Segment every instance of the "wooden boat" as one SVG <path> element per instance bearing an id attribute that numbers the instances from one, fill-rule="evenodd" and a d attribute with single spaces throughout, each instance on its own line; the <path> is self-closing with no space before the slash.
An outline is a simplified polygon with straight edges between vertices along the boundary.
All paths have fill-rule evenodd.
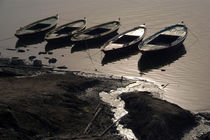
<path id="1" fill-rule="evenodd" d="M 160 31 L 149 37 L 139 44 L 139 47 L 138 45 L 140 52 L 142 52 L 144 54 L 148 54 L 157 53 L 161 51 L 166 51 L 170 50 L 175 49 L 181 45 L 183 43 L 187 36 L 187 28 L 183 23 L 179 24 L 178 24 L 167 27 L 164 29 Z"/>
<path id="2" fill-rule="evenodd" d="M 145 35 L 146 30 L 146 26 L 145 25 L 141 25 L 134 28 L 124 32 L 114 37 L 104 44 L 101 49 L 105 54 L 110 53 L 122 51 L 132 49 L 137 46 L 138 43 L 142 40 Z"/>
<path id="3" fill-rule="evenodd" d="M 41 35 L 45 34 L 46 32 L 56 27 L 58 19 L 58 15 L 54 16 L 53 16 L 43 19 L 37 21 L 23 27 L 22 27 L 16 31 L 15 36 L 19 38 L 21 38 Z"/>
<path id="4" fill-rule="evenodd" d="M 83 31 L 82 32 L 75 35 L 71 38 L 71 41 L 75 42 L 79 42 L 94 41 L 98 39 L 105 39 L 106 37 L 113 36 L 118 30 L 120 26 L 120 22 L 118 21 L 113 21 L 105 23 L 95 26 L 94 26 Z"/>
<path id="5" fill-rule="evenodd" d="M 46 34 L 45 39 L 45 40 L 49 42 L 51 41 L 66 40 L 71 38 L 69 37 L 71 37 L 75 34 L 85 29 L 86 27 L 86 19 L 82 19 L 80 20 L 74 21 L 63 25 L 56 28 Z"/>

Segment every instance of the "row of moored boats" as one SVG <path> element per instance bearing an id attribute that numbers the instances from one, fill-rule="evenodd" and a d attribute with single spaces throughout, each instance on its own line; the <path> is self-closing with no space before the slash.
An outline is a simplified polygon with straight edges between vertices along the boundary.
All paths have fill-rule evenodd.
<path id="1" fill-rule="evenodd" d="M 45 35 L 45 40 L 49 42 L 67 41 L 65 40 L 71 41 L 77 43 L 93 41 L 100 39 L 107 39 L 108 41 L 104 43 L 101 49 L 105 54 L 124 50 L 131 49 L 137 45 L 139 49 L 142 53 L 154 53 L 179 47 L 187 37 L 187 28 L 183 23 L 176 24 L 165 28 L 156 33 L 149 37 L 144 40 L 143 39 L 145 35 L 146 31 L 146 25 L 144 24 L 138 26 L 119 34 L 117 32 L 120 26 L 120 20 L 116 21 L 112 21 L 88 28 L 86 30 L 86 18 L 71 22 L 63 25 L 56 28 L 58 20 L 58 15 L 50 17 L 35 22 L 20 28 L 16 31 L 15 35 L 19 38 L 24 38 L 42 35 Z"/>

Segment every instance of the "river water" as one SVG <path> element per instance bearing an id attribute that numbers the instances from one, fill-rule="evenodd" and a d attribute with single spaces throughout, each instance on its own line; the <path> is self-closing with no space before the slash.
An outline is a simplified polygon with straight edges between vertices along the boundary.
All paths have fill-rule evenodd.
<path id="1" fill-rule="evenodd" d="M 29 56 L 35 56 L 43 61 L 44 64 L 48 64 L 49 58 L 56 58 L 58 62 L 49 65 L 56 67 L 59 66 L 66 66 L 68 70 L 79 71 L 101 74 L 107 74 L 121 76 L 128 76 L 139 77 L 153 81 L 160 86 L 165 85 L 164 99 L 170 102 L 175 103 L 184 108 L 194 112 L 201 111 L 210 111 L 210 77 L 209 73 L 210 65 L 209 61 L 210 56 L 209 52 L 210 24 L 209 10 L 210 0 L 204 0 L 200 1 L 196 0 L 131 0 L 61 0 L 0 0 L 0 16 L 1 20 L 0 25 L 0 57 L 19 57 L 29 62 Z M 42 18 L 54 15 L 58 13 L 60 18 L 59 25 L 86 17 L 88 27 L 120 18 L 121 26 L 118 32 L 119 33 L 138 25 L 146 23 L 147 29 L 146 37 L 154 33 L 167 26 L 178 23 L 182 21 L 186 24 L 189 29 L 189 33 L 182 49 L 168 58 L 164 58 L 159 61 L 148 58 L 143 58 L 141 53 L 137 52 L 132 54 L 123 56 L 110 60 L 105 59 L 103 54 L 100 51 L 100 46 L 89 46 L 82 49 L 77 49 L 77 46 L 71 45 L 55 45 L 57 49 L 49 50 L 54 54 L 41 54 L 38 52 L 45 52 L 48 48 L 47 42 L 41 40 L 28 42 L 23 44 L 19 43 L 17 38 L 14 35 L 15 31 L 20 27 Z M 145 65 L 152 61 L 154 65 Z M 19 49 L 26 51 L 24 52 L 18 52 Z M 102 65 L 102 61 L 107 63 Z"/>

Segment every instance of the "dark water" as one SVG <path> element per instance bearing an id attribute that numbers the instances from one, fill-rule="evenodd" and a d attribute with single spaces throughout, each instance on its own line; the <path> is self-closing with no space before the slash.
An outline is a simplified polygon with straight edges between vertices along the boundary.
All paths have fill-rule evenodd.
<path id="1" fill-rule="evenodd" d="M 89 72 L 103 74 L 108 74 L 140 77 L 154 81 L 157 85 L 166 85 L 165 90 L 164 99 L 177 104 L 186 109 L 193 111 L 210 111 L 210 77 L 209 73 L 210 65 L 209 61 L 210 56 L 209 52 L 210 24 L 209 10 L 210 0 L 204 0 L 200 1 L 196 0 L 112 0 L 53 0 L 0 0 L 0 16 L 1 20 L 0 25 L 0 47 L 1 57 L 12 57 L 17 56 L 30 62 L 28 58 L 33 55 L 42 60 L 44 64 L 48 64 L 49 58 L 57 58 L 57 62 L 50 66 L 66 66 L 69 70 Z M 103 57 L 105 56 L 100 52 L 100 45 L 84 47 L 80 48 L 71 44 L 64 44 L 50 45 L 42 40 L 31 40 L 24 42 L 18 41 L 13 35 L 18 28 L 29 23 L 45 17 L 55 15 L 57 12 L 60 16 L 59 25 L 86 17 L 87 19 L 87 27 L 113 20 L 117 20 L 120 16 L 122 25 L 120 28 L 119 33 L 138 25 L 145 23 L 148 27 L 146 37 L 169 25 L 175 24 L 183 20 L 189 28 L 189 33 L 181 50 L 175 54 L 170 55 L 166 58 L 155 59 L 142 57 L 139 52 L 134 52 L 127 55 L 120 56 L 116 56 L 112 59 Z M 54 52 L 51 54 L 40 54 L 38 53 L 46 51 Z M 22 53 L 17 53 L 18 49 L 26 50 Z M 11 39 L 5 40 L 3 40 L 9 38 Z M 103 60 L 103 66 L 101 63 Z"/>

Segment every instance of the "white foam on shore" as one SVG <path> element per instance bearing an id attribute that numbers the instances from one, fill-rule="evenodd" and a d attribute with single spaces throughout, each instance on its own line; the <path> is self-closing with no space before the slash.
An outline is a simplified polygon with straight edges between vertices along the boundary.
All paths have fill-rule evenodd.
<path id="1" fill-rule="evenodd" d="M 103 101 L 109 104 L 112 108 L 112 112 L 114 112 L 114 115 L 113 122 L 116 122 L 117 130 L 119 131 L 120 135 L 129 140 L 137 140 L 136 136 L 134 134 L 131 129 L 126 128 L 121 124 L 119 124 L 118 120 L 120 119 L 128 113 L 125 109 L 125 102 L 122 100 L 121 99 L 119 95 L 126 92 L 127 93 L 133 92 L 136 91 L 147 91 L 153 93 L 154 93 L 153 96 L 159 98 L 161 98 L 162 93 L 163 95 L 163 90 L 162 90 L 156 85 L 154 83 L 143 80 L 139 80 L 123 88 L 119 88 L 116 90 L 111 90 L 109 93 L 105 92 L 100 92 L 99 95 Z"/>
<path id="2" fill-rule="evenodd" d="M 153 97 L 158 98 L 163 100 L 164 98 L 164 87 L 160 86 L 156 83 L 153 81 L 139 77 L 126 76 L 122 77 L 111 75 L 102 75 L 97 74 L 74 71 L 73 74 L 86 77 L 92 77 L 105 78 L 123 80 L 131 80 L 136 82 L 125 87 L 119 88 L 116 90 L 111 90 L 109 93 L 105 92 L 100 92 L 99 94 L 102 100 L 107 103 L 112 107 L 112 112 L 114 112 L 114 115 L 113 122 L 116 122 L 117 130 L 119 131 L 120 135 L 129 140 L 137 140 L 137 139 L 132 130 L 124 127 L 122 124 L 119 124 L 119 119 L 126 115 L 128 113 L 125 109 L 125 102 L 118 96 L 121 94 L 127 92 L 127 93 L 137 91 L 146 91 L 152 93 Z M 183 140 L 197 140 L 199 136 L 206 133 L 210 131 L 210 121 L 207 120 L 202 117 L 201 116 L 201 120 L 197 123 L 199 123 L 196 127 L 192 128 L 189 132 L 186 132 L 182 139 Z M 195 114 L 199 112 L 194 112 Z"/>

